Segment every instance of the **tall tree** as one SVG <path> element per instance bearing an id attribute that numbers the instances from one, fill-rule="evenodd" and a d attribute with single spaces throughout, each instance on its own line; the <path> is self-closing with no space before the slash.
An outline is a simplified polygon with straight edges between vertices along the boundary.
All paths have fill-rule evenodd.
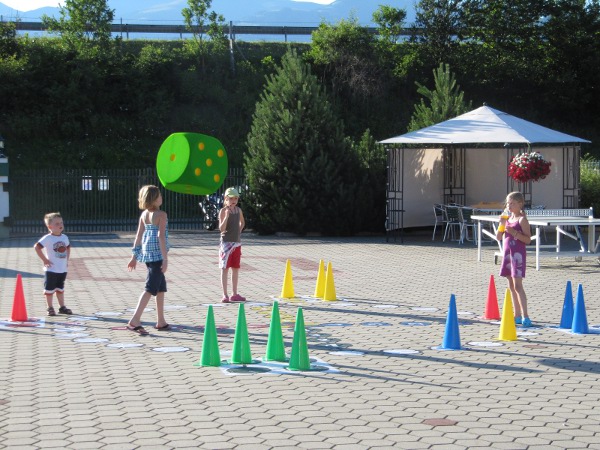
<path id="1" fill-rule="evenodd" d="M 358 97 L 367 97 L 378 94 L 381 87 L 380 79 L 381 72 L 374 49 L 375 45 L 375 38 L 366 27 L 361 26 L 356 18 L 352 17 L 348 20 L 341 20 L 336 26 L 323 23 L 313 32 L 311 47 L 307 56 L 315 65 L 324 67 L 325 78 L 330 82 L 334 94 L 340 94 L 346 92 Z"/>
<path id="2" fill-rule="evenodd" d="M 461 22 L 460 11 L 462 0 L 420 0 L 416 5 L 416 18 L 413 27 L 413 35 L 412 40 L 419 43 L 420 54 L 426 59 L 436 66 L 444 62 L 448 63 L 452 57 L 457 45 L 457 40 L 456 38 L 459 33 Z"/>
<path id="3" fill-rule="evenodd" d="M 16 24 L 13 22 L 0 22 L 0 58 L 10 57 L 17 53 L 18 46 L 16 36 Z"/>
<path id="4" fill-rule="evenodd" d="M 378 9 L 373 14 L 373 22 L 378 25 L 379 36 L 388 44 L 397 44 L 404 31 L 404 24 L 407 14 L 405 9 L 400 9 L 385 5 L 380 5 Z"/>
<path id="5" fill-rule="evenodd" d="M 540 52 L 541 38 L 541 24 L 546 13 L 546 0 L 462 0 L 461 5 L 461 27 L 459 31 L 459 38 L 473 54 L 463 53 L 463 57 L 467 59 L 472 58 L 466 70 L 477 78 L 488 81 L 487 89 L 504 89 L 504 95 L 531 96 L 531 80 L 537 77 L 536 71 L 543 67 L 545 56 Z"/>
<path id="6" fill-rule="evenodd" d="M 428 103 L 423 99 L 415 106 L 415 110 L 408 127 L 408 131 L 414 131 L 443 121 L 464 113 L 472 109 L 472 104 L 464 101 L 464 95 L 456 81 L 455 77 L 450 71 L 449 65 L 441 63 L 438 68 L 434 70 L 434 80 L 435 86 L 433 91 L 421 84 L 417 83 L 418 88 L 417 92 L 427 99 Z"/>
<path id="7" fill-rule="evenodd" d="M 188 6 L 182 10 L 182 13 L 186 27 L 193 35 L 195 44 L 199 53 L 202 69 L 205 70 L 206 66 L 206 58 L 209 53 L 209 45 L 205 36 L 209 36 L 208 37 L 215 47 L 223 47 L 227 42 L 225 31 L 225 20 L 223 16 L 213 11 L 209 11 L 213 0 L 188 0 Z"/>
<path id="8" fill-rule="evenodd" d="M 77 47 L 90 45 L 90 43 L 97 47 L 107 45 L 111 39 L 111 25 L 114 18 L 114 10 L 109 9 L 107 0 L 65 0 L 64 6 L 61 5 L 59 11 L 60 15 L 59 19 L 45 15 L 42 16 L 42 24 L 51 32 L 58 33 L 71 45 Z"/>
<path id="9" fill-rule="evenodd" d="M 597 108 L 600 101 L 600 74 L 598 70 L 600 66 L 600 0 L 558 0 L 549 3 L 546 18 L 543 24 L 543 43 L 540 50 L 546 57 L 547 65 L 544 66 L 544 76 L 538 81 L 546 94 L 542 100 L 545 104 L 544 109 L 551 112 L 558 117 L 562 116 L 578 126 L 585 123 L 599 122 Z"/>
<path id="10" fill-rule="evenodd" d="M 326 96 L 315 77 L 294 51 L 290 51 L 282 59 L 281 66 L 269 77 L 255 111 L 250 132 L 247 139 L 248 152 L 245 156 L 245 167 L 252 195 L 244 205 L 255 219 L 255 227 L 262 232 L 287 231 L 303 234 L 313 230 L 329 234 L 342 234 L 351 232 L 355 224 L 353 217 L 355 210 L 351 207 L 358 184 L 357 162 L 344 135 L 341 121 L 336 117 Z"/>
<path id="11" fill-rule="evenodd" d="M 372 122 L 379 99 L 392 96 L 393 82 L 391 64 L 383 64 L 384 58 L 377 37 L 365 27 L 360 25 L 356 18 L 352 17 L 348 20 L 342 20 L 334 25 L 322 23 L 312 34 L 312 42 L 309 51 L 303 55 L 311 63 L 321 82 L 326 88 L 331 97 L 334 107 L 345 114 L 348 134 L 356 138 L 362 134 L 367 127 L 377 131 L 377 125 Z"/>

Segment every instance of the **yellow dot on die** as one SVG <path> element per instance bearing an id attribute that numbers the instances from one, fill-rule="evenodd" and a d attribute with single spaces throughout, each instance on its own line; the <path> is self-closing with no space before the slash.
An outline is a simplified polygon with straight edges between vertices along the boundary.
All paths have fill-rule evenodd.
<path id="1" fill-rule="evenodd" d="M 207 159 L 206 161 L 206 165 L 209 167 L 211 167 L 213 163 L 212 159 Z"/>
<path id="2" fill-rule="evenodd" d="M 220 180 L 220 176 L 219 174 L 215 174 L 214 176 L 214 180 L 217 184 Z"/>
<path id="3" fill-rule="evenodd" d="M 170 160 L 173 161 L 176 159 L 176 155 L 174 153 L 170 155 Z"/>
<path id="4" fill-rule="evenodd" d="M 205 149 L 205 144 L 202 142 L 201 141 L 198 145 L 199 150 L 202 151 Z"/>
<path id="5" fill-rule="evenodd" d="M 196 168 L 195 170 L 195 174 L 196 176 L 200 176 L 201 174 L 201 170 L 200 168 Z"/>
<path id="6" fill-rule="evenodd" d="M 224 156 L 224 151 L 221 149 L 220 148 L 217 152 L 217 156 L 220 157 L 220 158 Z"/>

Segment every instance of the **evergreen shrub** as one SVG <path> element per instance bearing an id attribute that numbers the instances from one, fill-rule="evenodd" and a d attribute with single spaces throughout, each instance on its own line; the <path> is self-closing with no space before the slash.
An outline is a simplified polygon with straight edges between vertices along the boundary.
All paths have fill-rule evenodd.
<path id="1" fill-rule="evenodd" d="M 266 233 L 283 231 L 303 234 L 314 232 L 330 235 L 351 234 L 356 230 L 356 198 L 365 179 L 359 168 L 358 160 L 350 142 L 344 135 L 342 122 L 334 113 L 326 95 L 308 66 L 302 62 L 295 51 L 290 51 L 282 59 L 281 66 L 269 77 L 256 108 L 247 141 L 248 151 L 245 157 L 245 168 L 250 186 L 250 197 L 245 205 L 257 231 Z"/>

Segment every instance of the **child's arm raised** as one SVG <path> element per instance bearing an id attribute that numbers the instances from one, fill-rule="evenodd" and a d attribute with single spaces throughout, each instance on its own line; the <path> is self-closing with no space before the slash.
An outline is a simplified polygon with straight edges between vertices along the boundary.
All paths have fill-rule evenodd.
<path id="1" fill-rule="evenodd" d="M 228 207 L 224 207 L 220 210 L 219 215 L 219 229 L 221 233 L 225 233 L 226 229 L 227 220 L 229 216 L 229 209 Z"/>

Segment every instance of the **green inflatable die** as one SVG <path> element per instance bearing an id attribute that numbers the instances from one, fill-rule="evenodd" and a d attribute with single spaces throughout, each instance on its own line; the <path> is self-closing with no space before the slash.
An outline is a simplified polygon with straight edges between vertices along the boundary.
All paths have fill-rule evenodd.
<path id="1" fill-rule="evenodd" d="M 228 160 L 226 152 L 221 142 L 213 137 L 197 133 L 180 132 L 171 134 L 163 143 L 159 150 L 156 163 L 158 176 L 162 185 L 167 189 L 179 193 L 199 195 L 207 195 L 216 192 L 223 182 L 227 174 L 228 166 Z"/>

